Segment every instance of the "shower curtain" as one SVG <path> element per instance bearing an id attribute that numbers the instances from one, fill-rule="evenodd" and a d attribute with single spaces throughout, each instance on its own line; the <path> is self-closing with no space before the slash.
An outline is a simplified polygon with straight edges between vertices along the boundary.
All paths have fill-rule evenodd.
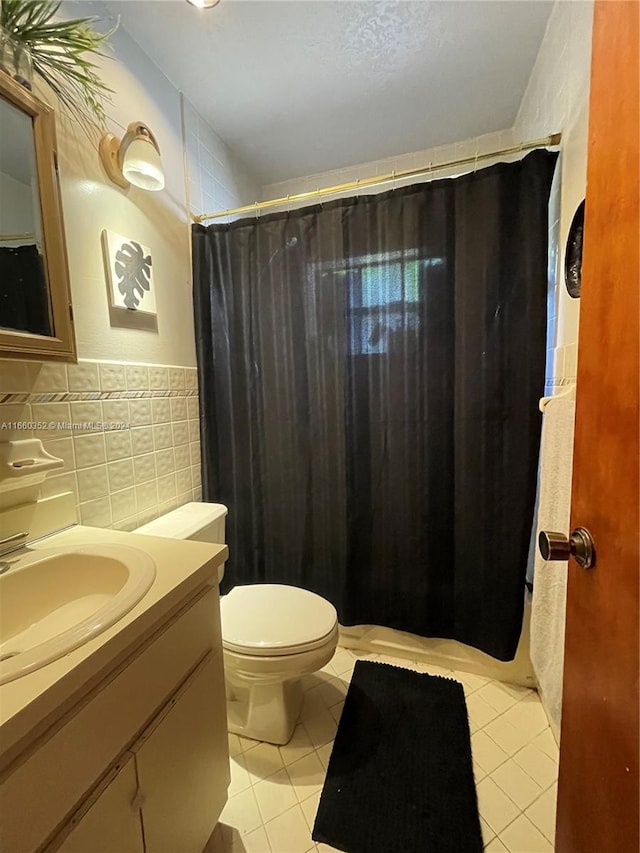
<path id="1" fill-rule="evenodd" d="M 284 583 L 311 589 L 333 602 L 343 625 L 378 624 L 425 636 L 457 639 L 502 660 L 513 659 L 521 630 L 525 573 L 535 494 L 541 417 L 537 405 L 544 383 L 547 275 L 547 204 L 556 154 L 540 150 L 513 164 L 502 163 L 464 176 L 222 225 L 193 226 L 194 299 L 200 391 L 203 497 L 229 505 L 227 585 L 262 582 Z"/>

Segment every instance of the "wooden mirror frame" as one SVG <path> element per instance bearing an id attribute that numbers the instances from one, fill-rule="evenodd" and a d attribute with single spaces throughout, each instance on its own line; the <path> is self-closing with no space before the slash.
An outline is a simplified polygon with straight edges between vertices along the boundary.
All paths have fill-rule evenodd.
<path id="1" fill-rule="evenodd" d="M 54 336 L 47 336 L 0 327 L 0 357 L 77 362 L 70 284 L 59 182 L 54 110 L 6 74 L 0 70 L 0 97 L 32 118 L 44 249 L 44 262 L 46 271 Z"/>

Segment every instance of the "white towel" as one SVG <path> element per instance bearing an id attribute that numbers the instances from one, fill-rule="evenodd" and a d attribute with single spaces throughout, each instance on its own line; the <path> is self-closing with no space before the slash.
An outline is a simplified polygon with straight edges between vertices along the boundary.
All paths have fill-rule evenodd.
<path id="1" fill-rule="evenodd" d="M 539 685 L 542 701 L 557 739 L 559 734 L 561 713 L 566 604 L 567 562 L 545 562 L 536 548 L 531 624 L 530 656 Z M 575 406 L 573 399 L 551 399 L 545 406 L 542 427 L 537 534 L 542 529 L 569 533 Z"/>

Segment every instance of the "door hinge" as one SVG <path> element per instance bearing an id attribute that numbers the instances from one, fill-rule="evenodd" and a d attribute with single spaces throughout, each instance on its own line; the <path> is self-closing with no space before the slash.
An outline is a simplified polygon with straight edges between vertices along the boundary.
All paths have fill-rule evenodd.
<path id="1" fill-rule="evenodd" d="M 73 307 L 71 303 L 69 305 L 69 312 L 70 320 L 73 325 L 74 321 Z"/>

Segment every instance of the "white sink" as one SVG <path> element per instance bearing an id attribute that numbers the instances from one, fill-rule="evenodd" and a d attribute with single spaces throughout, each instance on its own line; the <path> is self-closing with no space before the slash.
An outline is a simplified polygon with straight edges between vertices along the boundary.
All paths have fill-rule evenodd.
<path id="1" fill-rule="evenodd" d="M 7 562 L 12 566 L 0 575 L 0 684 L 14 680 L 63 656 L 114 624 L 140 601 L 152 585 L 156 574 L 155 561 L 142 550 L 128 546 L 95 544 L 70 548 L 54 548 L 37 550 L 19 558 L 0 557 L 0 567 Z"/>

